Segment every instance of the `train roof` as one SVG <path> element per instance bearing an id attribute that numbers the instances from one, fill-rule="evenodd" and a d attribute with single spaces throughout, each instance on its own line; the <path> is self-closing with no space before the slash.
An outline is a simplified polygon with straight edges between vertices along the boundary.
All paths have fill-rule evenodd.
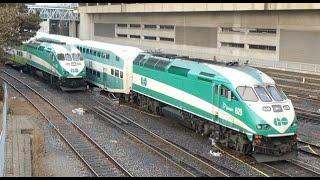
<path id="1" fill-rule="evenodd" d="M 72 53 L 79 53 L 81 52 L 77 49 L 71 46 L 64 45 L 52 43 L 46 42 L 37 41 L 36 39 L 30 39 L 26 44 L 30 46 L 32 46 L 38 49 L 39 47 L 43 47 L 45 49 L 43 50 L 54 51 L 56 53 L 65 53 L 63 54 Z"/>
<path id="2" fill-rule="evenodd" d="M 66 36 L 51 34 L 39 32 L 37 32 L 36 37 L 37 38 L 45 38 L 55 40 L 61 42 L 62 42 L 73 45 L 78 43 L 82 41 L 78 38 Z"/>
<path id="3" fill-rule="evenodd" d="M 114 53 L 118 56 L 123 59 L 127 59 L 129 58 L 133 60 L 134 60 L 139 53 L 143 51 L 142 50 L 138 48 L 130 46 L 128 46 L 113 44 L 107 43 L 94 41 L 88 40 L 83 40 L 81 43 L 82 45 L 87 46 L 94 48 L 100 49 L 113 52 Z"/>
<path id="4" fill-rule="evenodd" d="M 36 37 L 39 38 L 46 38 L 62 42 L 66 42 L 68 44 L 76 45 L 80 45 L 93 48 L 100 49 L 113 52 L 114 53 L 118 56 L 123 59 L 125 59 L 129 58 L 133 60 L 142 50 L 138 48 L 130 46 L 128 46 L 113 44 L 88 40 L 81 40 L 78 38 L 71 37 L 58 35 L 44 33 L 38 32 Z"/>
<path id="5" fill-rule="evenodd" d="M 204 76 L 210 79 L 225 81 L 229 81 L 234 87 L 243 86 L 251 86 L 261 84 L 275 84 L 274 80 L 264 73 L 256 69 L 246 65 L 240 65 L 237 63 L 232 62 L 230 66 L 230 62 L 222 63 L 224 62 L 216 62 L 212 63 L 207 60 L 202 60 L 196 59 L 196 60 L 189 58 L 171 55 L 165 56 L 158 56 L 155 54 L 150 54 L 145 52 L 141 54 L 147 55 L 147 58 L 143 58 L 138 61 L 135 60 L 134 64 L 139 64 L 143 63 L 145 67 L 146 66 L 152 66 L 157 69 L 157 66 L 164 66 L 160 68 L 169 70 L 176 67 L 181 69 L 187 71 L 188 74 L 196 76 Z M 156 60 L 153 59 L 160 59 Z"/>

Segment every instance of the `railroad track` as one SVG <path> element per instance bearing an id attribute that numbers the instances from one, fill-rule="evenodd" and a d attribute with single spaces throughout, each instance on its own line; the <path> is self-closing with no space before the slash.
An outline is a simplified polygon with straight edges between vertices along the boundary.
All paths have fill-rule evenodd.
<path id="1" fill-rule="evenodd" d="M 221 166 L 207 159 L 202 158 L 179 146 L 166 139 L 163 138 L 144 127 L 127 117 L 111 109 L 103 104 L 97 100 L 94 101 L 92 105 L 88 104 L 91 102 L 81 102 L 86 108 L 92 110 L 92 111 L 118 128 L 127 135 L 145 146 L 175 165 L 190 176 L 198 177 L 201 176 L 209 177 L 216 176 L 239 176 L 239 173 L 235 172 L 231 170 Z"/>
<path id="2" fill-rule="evenodd" d="M 309 142 L 304 141 L 300 139 L 298 139 L 299 148 L 299 152 L 309 155 L 314 156 L 312 157 L 320 158 L 320 146 Z"/>
<path id="3" fill-rule="evenodd" d="M 297 115 L 297 119 L 301 121 L 306 121 L 313 122 L 317 124 L 319 124 L 320 122 L 320 114 L 316 112 L 312 111 L 309 111 L 301 108 L 295 107 L 295 112 Z"/>
<path id="4" fill-rule="evenodd" d="M 302 73 L 295 72 L 289 71 L 284 71 L 272 69 L 262 68 L 257 68 L 269 75 L 275 77 L 285 78 L 288 79 L 295 80 L 306 83 L 312 83 L 319 84 L 320 82 L 320 76 L 318 75 Z"/>
<path id="5" fill-rule="evenodd" d="M 276 169 L 290 176 L 291 177 L 307 177 L 311 176 L 312 177 L 316 177 L 320 176 L 320 172 L 318 172 L 314 170 L 310 167 L 306 166 L 306 163 L 302 162 L 298 160 L 288 160 L 286 161 L 281 161 L 266 163 L 267 164 L 275 169 Z"/>
<path id="6" fill-rule="evenodd" d="M 273 167 L 266 163 L 259 163 L 255 161 L 255 159 L 249 156 L 246 156 L 235 151 L 231 149 L 229 149 L 223 146 L 215 145 L 215 147 L 221 151 L 224 154 L 232 158 L 233 159 L 242 163 L 250 168 L 266 177 L 290 177 L 290 174 L 284 172 L 278 169 Z"/>
<path id="7" fill-rule="evenodd" d="M 96 176 L 133 176 L 105 151 L 92 139 L 83 131 L 75 124 L 72 121 L 72 120 L 59 109 L 36 91 L 37 87 L 31 87 L 7 72 L 3 70 L 2 71 L 0 78 L 7 82 L 8 84 L 16 90 L 30 102 L 40 113 L 49 123 L 60 136 L 69 146 L 89 169 Z"/>
<path id="8" fill-rule="evenodd" d="M 233 159 L 234 159 L 246 165 L 255 171 L 259 173 L 264 176 L 271 177 L 276 176 L 285 177 L 290 176 L 290 175 L 275 168 L 265 163 L 257 163 L 253 158 L 245 157 L 242 155 L 234 151 L 229 151 L 228 149 L 226 152 L 224 147 L 217 147 L 219 150 Z M 201 156 L 196 154 L 193 155 L 208 163 L 213 163 L 212 161 Z M 235 172 L 227 169 L 225 169 L 224 172 L 230 172 L 227 174 L 235 174 Z M 179 147 L 183 149 L 185 148 L 181 147 Z M 239 157 L 240 155 L 240 159 Z"/>
<path id="9" fill-rule="evenodd" d="M 283 177 L 290 177 L 295 176 L 276 167 L 267 163 L 257 163 L 253 158 L 243 157 L 239 158 L 240 155 L 236 152 L 233 153 L 235 154 L 229 154 L 230 151 L 227 152 L 223 150 L 224 149 L 217 147 L 225 154 L 240 162 L 245 164 L 256 171 L 265 176 L 270 177 L 278 176 Z M 286 163 L 296 164 L 298 164 L 294 166 L 299 166 L 297 165 L 304 163 L 296 160 L 292 160 L 292 161 L 293 162 L 289 161 Z M 211 161 L 207 159 L 202 157 L 203 156 L 194 155 L 206 162 L 211 163 Z M 307 172 L 316 174 L 316 172 L 310 172 L 308 171 L 313 171 L 305 168 L 302 170 L 307 171 L 303 174 L 306 174 Z M 115 118 L 114 123 L 120 124 L 125 123 L 120 121 L 122 120 L 116 120 Z M 125 124 L 129 123 L 130 122 L 126 121 Z M 103 106 L 106 106 L 104 105 L 100 104 Z M 108 109 L 110 108 L 105 107 Z M 113 111 L 114 113 L 114 110 L 110 110 Z M 99 102 L 98 102 L 99 104 L 101 103 Z M 231 174 L 233 173 L 232 171 Z"/>

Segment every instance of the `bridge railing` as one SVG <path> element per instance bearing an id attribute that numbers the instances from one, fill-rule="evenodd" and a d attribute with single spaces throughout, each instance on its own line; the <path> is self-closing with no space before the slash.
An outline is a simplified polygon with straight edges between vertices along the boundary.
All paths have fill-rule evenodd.
<path id="1" fill-rule="evenodd" d="M 80 18 L 78 13 L 74 13 L 74 9 L 70 8 L 55 7 L 39 6 L 30 5 L 26 7 L 28 8 L 28 13 L 39 13 L 40 17 L 43 19 L 62 20 L 79 21 Z"/>

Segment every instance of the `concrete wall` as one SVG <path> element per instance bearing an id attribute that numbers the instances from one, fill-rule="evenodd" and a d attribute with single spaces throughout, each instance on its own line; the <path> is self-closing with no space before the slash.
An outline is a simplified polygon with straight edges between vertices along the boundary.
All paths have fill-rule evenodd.
<path id="1" fill-rule="evenodd" d="M 317 9 L 319 4 L 310 4 L 312 5 L 301 4 L 301 7 L 297 4 L 290 5 L 286 4 L 261 3 L 263 7 L 258 4 L 247 3 L 256 11 L 243 11 L 245 7 L 225 5 L 213 4 L 202 5 L 196 4 L 192 8 L 192 4 L 186 5 L 170 5 L 166 3 L 148 3 L 148 5 L 143 4 L 121 5 L 83 7 L 84 11 L 80 12 L 81 25 L 80 30 L 80 38 L 108 42 L 137 46 L 152 49 L 157 48 L 168 49 L 168 51 L 184 52 L 198 56 L 207 57 L 228 57 L 228 59 L 255 59 L 263 64 L 273 64 L 276 62 L 285 62 L 311 63 L 312 69 L 320 62 L 316 60 L 319 55 L 319 45 L 317 44 L 320 30 L 320 15 Z M 127 38 L 119 37 L 106 36 L 94 34 L 94 23 L 102 23 L 115 24 L 115 34 L 128 34 Z M 116 24 L 140 24 L 173 25 L 175 30 L 162 30 L 156 29 L 150 30 L 146 30 L 142 28 L 117 27 Z M 173 42 L 156 41 L 143 39 L 143 35 L 174 38 Z M 259 28 L 262 29 L 271 29 L 276 31 L 276 33 L 251 33 L 250 30 Z M 240 33 L 234 33 L 222 32 L 221 28 L 230 27 L 237 29 L 242 29 Z M 224 42 L 231 43 L 237 43 L 244 44 L 244 48 L 221 46 Z M 200 8 L 213 8 L 213 6 L 229 9 L 235 8 L 235 11 L 204 10 Z M 269 46 L 277 50 L 261 49 L 255 49 L 249 48 L 249 45 Z M 142 39 L 130 39 L 128 35 L 140 35 Z M 110 13 L 106 8 L 110 10 L 110 7 L 116 7 Z M 152 11 L 157 8 L 164 8 L 160 11 Z M 99 12 L 94 11 L 94 8 L 100 8 Z M 291 10 L 300 8 L 308 10 Z M 135 8 L 143 8 L 139 10 L 132 10 Z M 303 67 L 299 64 L 294 67 Z M 191 9 L 187 12 L 185 9 Z M 103 13 L 105 9 L 107 13 Z"/>
<path id="2" fill-rule="evenodd" d="M 70 21 L 69 28 L 69 36 L 72 37 L 77 37 L 77 23 L 74 21 Z"/>
<path id="3" fill-rule="evenodd" d="M 4 94 L 3 101 L 2 118 L 2 128 L 0 136 L 0 177 L 4 176 L 5 174 L 5 148 L 6 150 L 5 141 L 7 133 L 7 127 L 6 123 L 7 117 L 7 101 L 8 97 L 7 88 L 7 84 L 5 83 L 3 83 L 3 88 Z"/>
<path id="4" fill-rule="evenodd" d="M 111 37 L 115 37 L 115 24 L 99 23 L 94 23 L 94 36 L 100 36 Z"/>
<path id="5" fill-rule="evenodd" d="M 40 25 L 40 29 L 38 31 L 40 32 L 49 33 L 49 20 L 45 20 L 41 22 Z"/>
<path id="6" fill-rule="evenodd" d="M 174 12 L 205 11 L 244 11 L 267 10 L 285 10 L 320 9 L 320 3 L 138 3 L 134 4 L 124 4 L 110 5 L 88 6 L 80 6 L 78 9 L 80 13 L 119 13 L 142 12 Z"/>
<path id="7" fill-rule="evenodd" d="M 280 58 L 281 60 L 298 62 L 302 60 L 305 64 L 306 63 L 320 64 L 320 59 L 319 61 L 320 53 L 320 31 L 299 31 L 281 30 L 280 47 Z"/>
<path id="8" fill-rule="evenodd" d="M 203 46 L 216 48 L 217 46 L 217 28 L 197 27 L 185 27 L 177 26 L 175 31 L 176 43 L 177 44 L 182 44 L 196 46 Z"/>
<path id="9" fill-rule="evenodd" d="M 85 40 L 92 39 L 92 27 L 93 25 L 92 20 L 92 16 L 90 15 L 81 13 L 80 16 L 79 33 L 79 38 Z"/>

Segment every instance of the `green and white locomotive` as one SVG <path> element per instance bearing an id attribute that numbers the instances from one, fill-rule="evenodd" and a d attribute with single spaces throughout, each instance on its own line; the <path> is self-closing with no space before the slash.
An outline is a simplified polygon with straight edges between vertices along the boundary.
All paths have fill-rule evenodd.
<path id="1" fill-rule="evenodd" d="M 18 48 L 12 49 L 6 51 L 9 55 L 9 59 L 15 63 L 20 65 L 24 71 L 32 72 L 36 73 L 36 71 L 40 73 L 44 78 L 48 80 L 52 83 L 57 84 L 61 89 L 65 91 L 74 90 L 83 90 L 87 88 L 85 65 L 80 52 L 77 48 L 63 43 L 45 40 L 40 38 L 41 39 L 32 38 Z"/>
<path id="2" fill-rule="evenodd" d="M 133 71 L 133 80 L 132 91 L 136 101 L 140 106 L 145 107 L 152 112 L 169 116 L 179 120 L 184 124 L 194 129 L 200 134 L 209 136 L 214 142 L 218 142 L 232 148 L 247 154 L 251 154 L 255 157 L 257 161 L 272 161 L 292 158 L 297 156 L 297 143 L 296 139 L 297 121 L 292 103 L 281 90 L 277 88 L 274 81 L 270 77 L 258 70 L 248 66 L 241 66 L 236 63 L 218 64 L 214 64 L 207 62 L 202 62 L 197 59 L 193 60 L 189 58 L 158 54 L 140 53 L 138 57 L 134 60 Z"/>
<path id="3" fill-rule="evenodd" d="M 258 162 L 273 161 L 293 158 L 297 156 L 297 120 L 292 103 L 269 76 L 254 68 L 234 62 L 226 63 L 220 63 L 167 54 L 144 52 L 137 48 L 90 41 L 82 41 L 76 38 L 68 38 L 61 36 L 43 34 L 43 36 L 71 44 L 79 49 L 86 62 L 86 66 L 90 82 L 110 92 L 117 93 L 118 97 L 128 101 L 133 102 L 151 112 L 157 114 L 172 117 L 188 127 L 205 136 L 209 136 L 211 140 L 232 148 L 244 153 L 253 155 Z"/>

